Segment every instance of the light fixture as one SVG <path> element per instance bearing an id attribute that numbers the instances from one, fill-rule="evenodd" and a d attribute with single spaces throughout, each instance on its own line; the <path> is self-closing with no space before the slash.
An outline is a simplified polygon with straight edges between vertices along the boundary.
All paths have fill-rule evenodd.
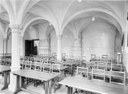
<path id="1" fill-rule="evenodd" d="M 92 20 L 93 21 L 95 21 L 95 17 L 93 15 Z"/>

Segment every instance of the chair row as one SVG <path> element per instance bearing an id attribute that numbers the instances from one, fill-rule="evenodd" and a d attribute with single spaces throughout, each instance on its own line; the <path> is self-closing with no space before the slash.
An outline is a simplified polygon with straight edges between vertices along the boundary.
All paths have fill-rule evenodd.
<path id="1" fill-rule="evenodd" d="M 85 78 L 92 80 L 98 80 L 96 81 L 101 80 L 104 82 L 113 83 L 124 85 L 126 85 L 126 72 L 114 71 L 107 71 L 103 69 L 93 69 L 91 70 L 87 68 L 81 67 L 77 67 L 76 73 L 77 77 L 78 75 Z"/>
<path id="2" fill-rule="evenodd" d="M 93 61 L 89 62 L 83 63 L 83 66 L 86 67 L 98 69 L 106 69 L 108 71 L 112 70 L 113 71 L 125 71 L 125 68 L 123 64 L 114 64 L 110 62 L 106 62 L 96 61 Z"/>

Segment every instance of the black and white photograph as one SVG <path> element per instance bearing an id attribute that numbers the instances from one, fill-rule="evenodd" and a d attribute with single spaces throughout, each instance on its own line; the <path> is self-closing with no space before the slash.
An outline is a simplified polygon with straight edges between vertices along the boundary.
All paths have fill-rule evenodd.
<path id="1" fill-rule="evenodd" d="M 128 31 L 128 0 L 0 0 L 0 94 L 128 94 Z"/>

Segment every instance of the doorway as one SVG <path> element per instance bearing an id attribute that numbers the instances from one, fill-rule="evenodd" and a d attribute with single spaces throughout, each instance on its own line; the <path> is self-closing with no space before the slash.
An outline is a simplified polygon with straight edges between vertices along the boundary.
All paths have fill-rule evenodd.
<path id="1" fill-rule="evenodd" d="M 36 40 L 25 40 L 25 56 L 28 56 L 37 55 L 37 45 L 34 44 L 34 41 Z"/>

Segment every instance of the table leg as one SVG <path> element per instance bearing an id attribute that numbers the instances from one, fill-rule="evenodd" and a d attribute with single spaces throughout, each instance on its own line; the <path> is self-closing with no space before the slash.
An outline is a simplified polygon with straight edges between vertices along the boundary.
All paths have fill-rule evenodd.
<path id="1" fill-rule="evenodd" d="M 17 76 L 16 87 L 16 91 L 13 93 L 16 94 L 20 91 L 21 91 L 21 84 L 22 86 L 21 81 L 21 77 L 19 75 L 15 75 Z"/>
<path id="2" fill-rule="evenodd" d="M 72 94 L 73 92 L 73 88 L 68 86 L 68 89 L 67 94 Z"/>
<path id="3" fill-rule="evenodd" d="M 49 94 L 48 93 L 49 82 L 47 80 L 45 83 L 44 81 L 45 87 L 45 94 Z"/>
<path id="4" fill-rule="evenodd" d="M 2 89 L 0 90 L 3 90 L 7 88 L 8 88 L 7 78 L 8 74 L 8 72 L 3 72 L 4 76 L 4 85 Z"/>
<path id="5" fill-rule="evenodd" d="M 51 87 L 52 83 L 52 80 L 50 80 L 49 83 L 49 89 L 48 87 L 49 91 L 48 89 L 49 93 L 49 94 L 53 94 L 51 93 L 52 91 L 52 85 Z"/>

